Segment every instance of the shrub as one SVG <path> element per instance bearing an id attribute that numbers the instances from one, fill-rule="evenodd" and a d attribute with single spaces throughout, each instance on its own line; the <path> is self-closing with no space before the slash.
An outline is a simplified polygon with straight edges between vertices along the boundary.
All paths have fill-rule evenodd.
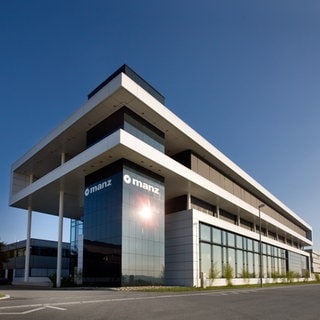
<path id="1" fill-rule="evenodd" d="M 297 272 L 292 271 L 288 271 L 286 274 L 287 282 L 291 282 L 290 283 L 294 282 L 294 279 L 299 279 L 301 277 L 299 273 Z"/>
<path id="2" fill-rule="evenodd" d="M 294 277 L 297 281 L 301 278 L 301 274 L 297 272 L 294 272 L 293 277 L 294 275 Z"/>
<path id="3" fill-rule="evenodd" d="M 247 282 L 248 282 L 251 275 L 250 274 L 247 268 L 243 268 L 241 272 L 241 277 Z"/>
<path id="4" fill-rule="evenodd" d="M 53 287 L 56 287 L 56 273 L 52 274 L 48 276 L 51 281 L 53 285 Z"/>
<path id="5" fill-rule="evenodd" d="M 308 280 L 310 277 L 310 271 L 308 270 L 306 270 L 304 276 L 305 281 L 309 281 Z"/>
<path id="6" fill-rule="evenodd" d="M 61 280 L 61 287 L 69 287 L 74 285 L 74 284 L 72 276 L 67 276 L 69 277 L 62 277 Z M 50 274 L 49 278 L 51 281 L 53 285 L 53 287 L 56 287 L 56 273 L 55 273 L 51 275 Z"/>
<path id="7" fill-rule="evenodd" d="M 293 282 L 293 271 L 287 271 L 286 276 L 287 282 L 291 282 L 289 283 Z"/>
<path id="8" fill-rule="evenodd" d="M 283 274 L 282 276 L 277 270 L 276 272 L 272 272 L 271 274 L 271 278 L 272 277 L 274 282 L 276 282 L 277 279 L 282 278 L 283 278 Z"/>
<path id="9" fill-rule="evenodd" d="M 232 280 L 234 272 L 232 266 L 228 263 L 226 263 L 223 268 L 224 273 L 224 277 L 225 279 L 226 277 L 227 283 L 228 286 L 232 286 Z"/>
<path id="10" fill-rule="evenodd" d="M 219 270 L 217 268 L 216 264 L 212 264 L 214 265 L 211 267 L 209 271 L 209 275 L 208 275 L 210 279 L 214 280 L 213 281 L 217 278 L 219 277 Z"/>

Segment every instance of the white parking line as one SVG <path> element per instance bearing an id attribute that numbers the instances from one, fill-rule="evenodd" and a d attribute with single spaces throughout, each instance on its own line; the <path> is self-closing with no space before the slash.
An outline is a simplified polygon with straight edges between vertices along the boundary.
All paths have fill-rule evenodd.
<path id="1" fill-rule="evenodd" d="M 46 308 L 49 308 L 63 311 L 67 310 L 67 309 L 55 306 L 47 305 L 46 304 Z"/>
<path id="2" fill-rule="evenodd" d="M 0 315 L 21 315 L 28 314 L 34 312 L 43 310 L 48 308 L 63 311 L 67 310 L 67 309 L 55 306 L 47 305 L 21 305 L 19 306 L 14 306 L 0 307 L 0 310 L 18 309 L 24 308 L 28 308 L 33 307 L 32 309 L 24 311 L 18 312 L 0 312 Z"/>
<path id="3" fill-rule="evenodd" d="M 4 312 L 2 313 L 1 311 L 0 315 L 22 315 L 27 314 L 38 311 L 45 309 L 45 307 L 41 307 L 37 308 L 21 312 Z"/>
<path id="4" fill-rule="evenodd" d="M 18 314 L 26 314 L 46 309 L 46 308 L 59 310 L 60 311 L 64 311 L 68 310 L 60 306 L 67 306 L 83 304 L 102 303 L 114 302 L 133 301 L 144 300 L 174 298 L 184 297 L 201 296 L 225 296 L 233 294 L 243 294 L 247 293 L 256 292 L 256 290 L 247 290 L 245 291 L 212 291 L 192 293 L 171 294 L 150 296 L 127 297 L 123 298 L 114 298 L 91 300 L 69 301 L 63 302 L 59 302 L 48 304 L 19 305 L 17 306 L 8 306 L 0 307 L 0 315 L 9 314 L 17 315 Z M 17 312 L 8 312 L 10 311 L 3 312 L 1 311 L 16 309 L 19 308 L 33 308 L 27 311 Z"/>

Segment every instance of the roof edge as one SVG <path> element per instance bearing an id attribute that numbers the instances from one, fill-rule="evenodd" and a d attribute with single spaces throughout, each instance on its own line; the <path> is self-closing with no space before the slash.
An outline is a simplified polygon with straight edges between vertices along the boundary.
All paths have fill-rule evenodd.
<path id="1" fill-rule="evenodd" d="M 161 103 L 164 104 L 165 102 L 165 97 L 158 91 L 140 76 L 132 69 L 131 69 L 128 65 L 124 64 L 112 74 L 105 80 L 92 91 L 88 94 L 88 99 L 90 99 L 113 79 L 121 73 L 125 74 L 138 84 L 144 89 Z"/>

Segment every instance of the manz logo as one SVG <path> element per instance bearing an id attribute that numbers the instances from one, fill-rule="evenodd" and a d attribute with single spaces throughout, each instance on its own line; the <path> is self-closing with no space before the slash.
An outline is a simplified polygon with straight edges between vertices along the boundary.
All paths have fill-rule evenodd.
<path id="1" fill-rule="evenodd" d="M 127 174 L 125 174 L 123 178 L 123 179 L 126 184 L 131 184 L 145 190 L 153 193 L 157 195 L 160 195 L 160 192 L 159 188 L 156 187 L 146 183 L 134 178 L 132 178 Z"/>
<path id="2" fill-rule="evenodd" d="M 108 179 L 104 181 L 93 186 L 89 187 L 85 189 L 85 195 L 86 197 L 98 191 L 102 190 L 111 186 L 112 184 L 112 179 Z"/>

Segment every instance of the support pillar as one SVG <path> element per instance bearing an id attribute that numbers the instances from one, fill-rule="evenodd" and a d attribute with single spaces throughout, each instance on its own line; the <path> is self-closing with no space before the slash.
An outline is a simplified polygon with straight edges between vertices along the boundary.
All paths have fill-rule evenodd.
<path id="1" fill-rule="evenodd" d="M 190 210 L 192 208 L 191 203 L 191 196 L 189 192 L 188 191 L 187 198 L 187 209 Z"/>
<path id="2" fill-rule="evenodd" d="M 64 192 L 62 186 L 59 195 L 59 212 L 58 233 L 58 240 L 57 257 L 57 261 L 56 282 L 56 286 L 58 289 L 61 285 L 61 278 L 62 258 L 62 249 L 63 229 L 63 224 L 64 204 Z M 65 154 L 63 151 L 61 154 L 61 164 L 62 166 L 65 162 Z"/>
<path id="3" fill-rule="evenodd" d="M 307 265 L 307 269 L 309 273 L 309 280 L 312 276 L 312 270 L 313 272 L 312 267 L 312 262 L 311 255 L 314 253 L 310 252 L 312 253 L 309 253 L 308 257 L 307 260 L 308 258 Z"/>
<path id="4" fill-rule="evenodd" d="M 57 259 L 56 286 L 58 289 L 61 285 L 61 277 L 62 257 L 62 246 L 63 226 L 63 217 L 64 197 L 64 192 L 60 190 L 59 197 L 59 216 L 58 235 L 58 242 Z"/>
<path id="5" fill-rule="evenodd" d="M 216 217 L 219 218 L 220 218 L 220 208 L 218 204 L 216 206 Z"/>
<path id="6" fill-rule="evenodd" d="M 24 282 L 29 282 L 29 278 L 30 262 L 30 245 L 31 231 L 32 213 L 32 209 L 30 205 L 28 208 L 27 231 L 26 247 L 25 256 L 25 267 L 24 278 Z"/>

